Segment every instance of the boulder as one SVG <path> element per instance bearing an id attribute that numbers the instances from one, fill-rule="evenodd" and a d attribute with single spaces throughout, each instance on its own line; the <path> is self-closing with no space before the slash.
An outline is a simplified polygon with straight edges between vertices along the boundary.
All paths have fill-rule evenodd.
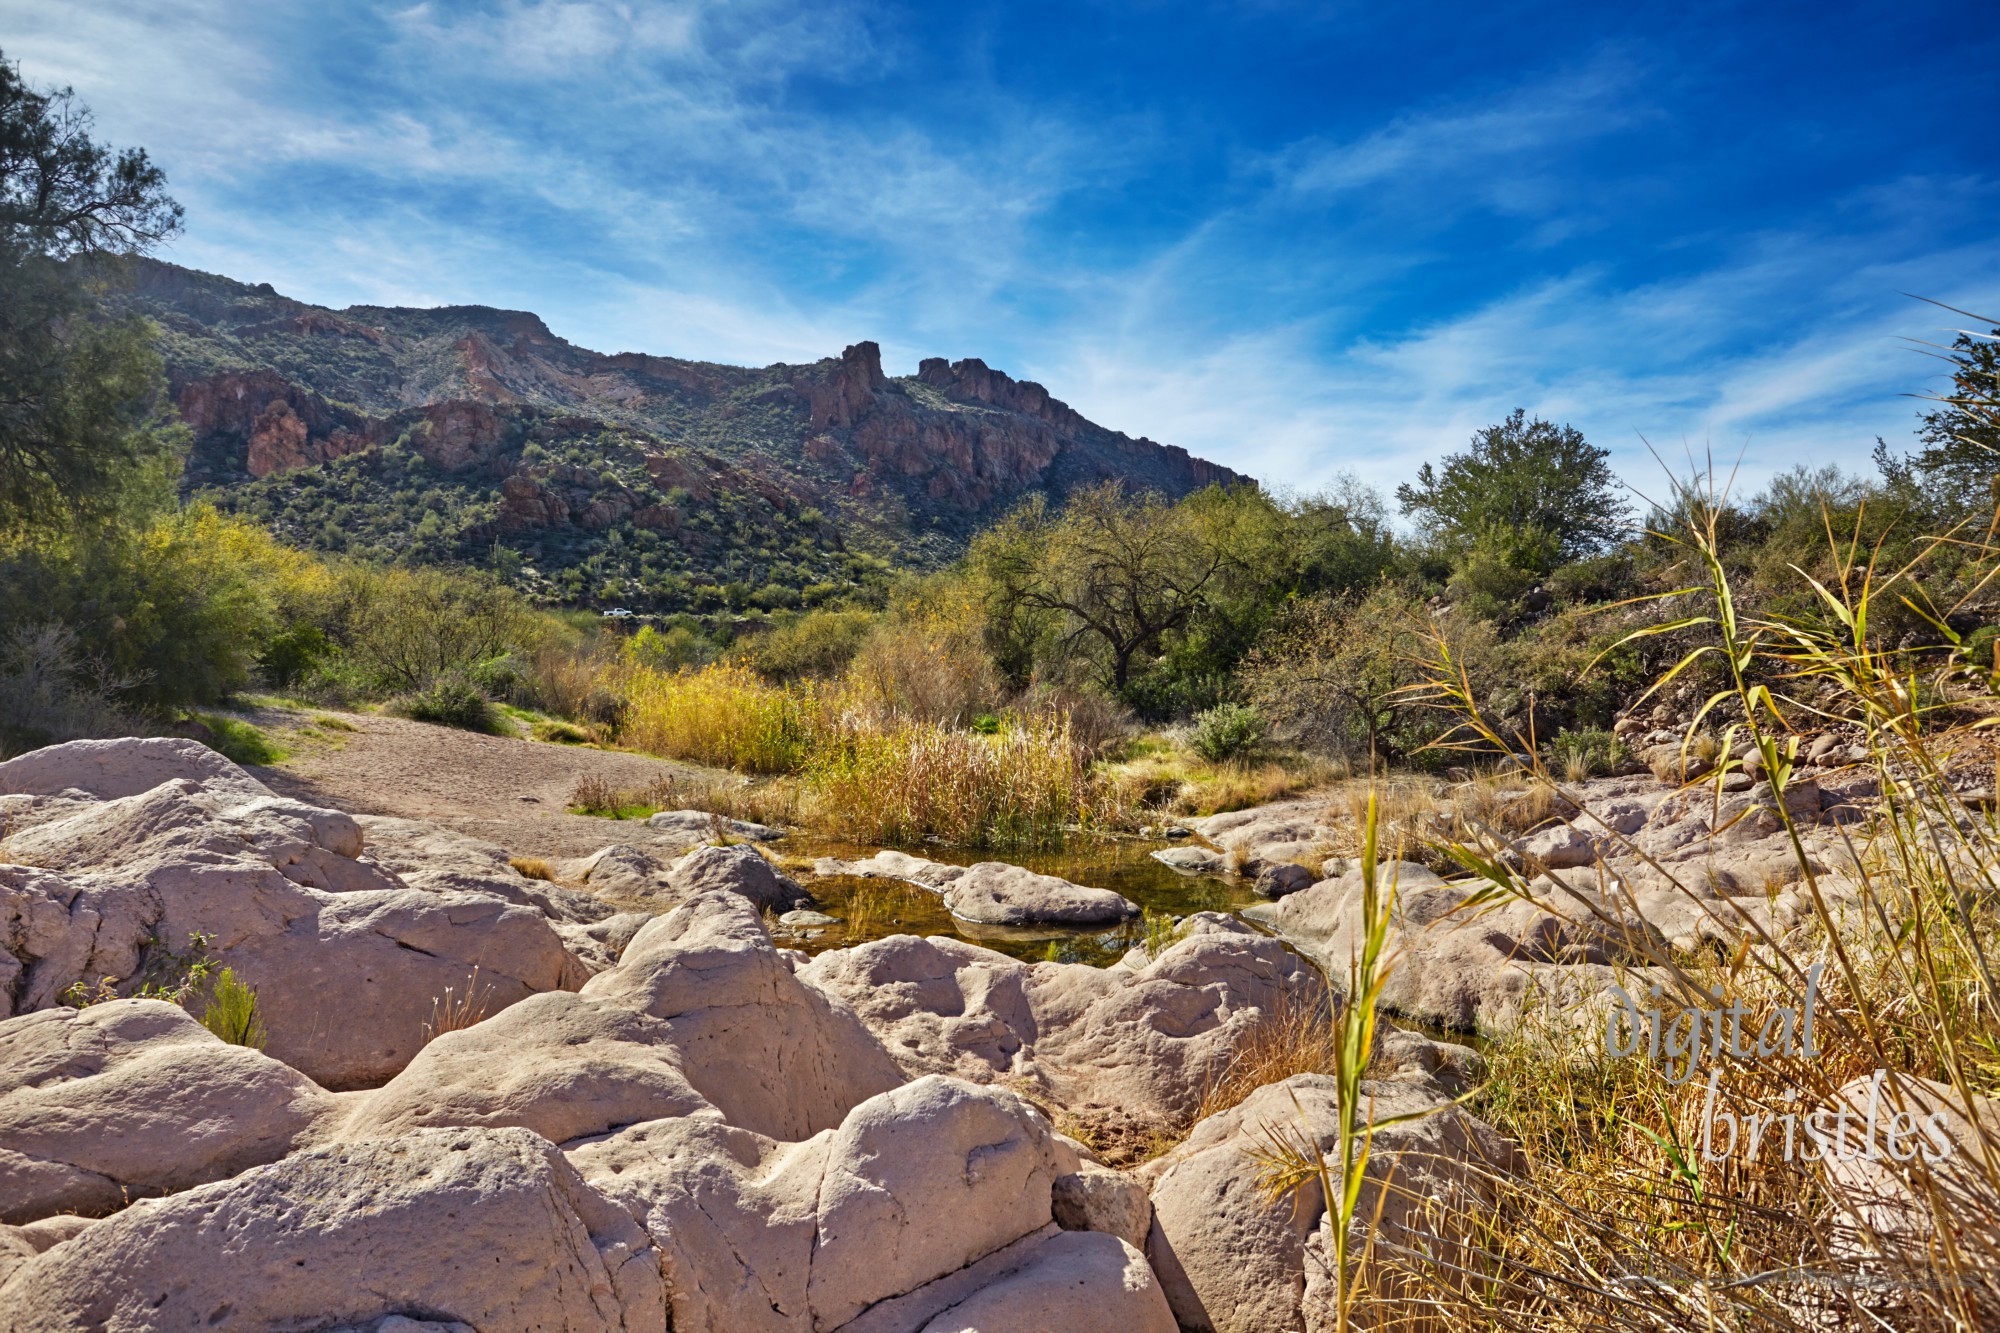
<path id="1" fill-rule="evenodd" d="M 113 1328 L 135 1332 L 221 1325 L 264 1329 L 372 1327 L 397 1314 L 485 1329 L 582 1329 L 664 1333 L 666 1302 L 653 1243 L 631 1216 L 593 1191 L 547 1141 L 522 1129 L 419 1130 L 396 1138 L 319 1147 L 164 1200 L 141 1202 L 19 1266 L 0 1291 L 7 1327 L 22 1333 Z"/>
<path id="2" fill-rule="evenodd" d="M 639 929 L 656 914 L 648 912 L 622 912 L 591 923 L 556 923 L 554 929 L 568 951 L 591 976 L 616 964 Z"/>
<path id="3" fill-rule="evenodd" d="M 666 1116 L 691 1114 L 709 1106 L 682 1073 L 668 1022 L 584 995 L 554 992 L 533 996 L 472 1027 L 439 1035 L 400 1073 L 381 1088 L 359 1096 L 341 1130 L 343 1139 L 381 1138 L 425 1127 L 523 1127 L 559 1143 Z"/>
<path id="4" fill-rule="evenodd" d="M 1045 925 L 1086 926 L 1115 924 L 1139 915 L 1140 907 L 1110 890 L 1087 887 L 1002 862 L 981 862 L 967 867 L 935 862 L 887 849 L 859 862 L 824 857 L 814 866 L 817 874 L 899 879 L 941 893 L 946 908 L 959 920 L 977 925 L 1011 927 Z"/>
<path id="5" fill-rule="evenodd" d="M 0 1225 L 0 1288 L 4 1285 L 13 1272 L 40 1253 L 78 1234 L 92 1223 L 92 1219 L 71 1215 L 61 1215 L 17 1226 Z"/>
<path id="6" fill-rule="evenodd" d="M 1151 1202 L 1145 1183 L 1129 1174 L 1113 1170 L 1089 1161 L 1083 1161 L 1076 1172 L 1056 1178 L 1052 1193 L 1053 1218 L 1064 1230 L 1101 1232 L 1116 1236 L 1136 1248 L 1143 1248 L 1151 1223 Z"/>
<path id="7" fill-rule="evenodd" d="M 668 874 L 671 887 L 683 901 L 701 893 L 719 890 L 731 891 L 750 901 L 760 911 L 766 909 L 781 912 L 800 906 L 812 906 L 812 898 L 796 882 L 779 872 L 753 848 L 742 846 L 700 847 L 673 863 Z"/>
<path id="8" fill-rule="evenodd" d="M 761 842 L 781 839 L 786 836 L 782 829 L 754 822 L 728 818 L 705 811 L 693 810 L 659 811 L 646 819 L 646 826 L 685 848 L 727 838 Z"/>
<path id="9" fill-rule="evenodd" d="M 905 1075 L 845 1002 L 801 978 L 773 946 L 750 899 L 729 889 L 706 889 L 640 929 L 617 966 L 588 980 L 582 995 L 662 1020 L 688 1082 L 733 1124 L 781 1140 L 799 1140 L 836 1125 L 860 1102 L 905 1081 Z"/>
<path id="10" fill-rule="evenodd" d="M 1051 1223 L 1053 1183 L 1081 1164 L 1032 1107 L 1012 1093 L 932 1076 L 882 1094 L 855 1107 L 838 1128 L 801 1143 L 784 1144 L 701 1115 L 642 1124 L 571 1148 L 570 1157 L 584 1177 L 639 1218 L 659 1241 L 675 1333 L 805 1333 L 809 1330 L 922 1329 L 938 1315 L 1026 1267 L 1038 1244 L 1059 1233 Z M 1051 1254 L 1078 1252 L 1069 1243 Z"/>
<path id="11" fill-rule="evenodd" d="M 1561 869 L 1588 866 L 1599 860 L 1600 848 L 1596 840 L 1579 828 L 1568 824 L 1558 824 L 1527 835 L 1516 842 L 1517 862 L 1538 869 Z"/>
<path id="12" fill-rule="evenodd" d="M 1611 965 L 1644 963 L 1633 942 L 1659 939 L 1623 902 L 1543 880 L 1544 902 L 1505 900 L 1474 909 L 1465 907 L 1478 886 L 1447 884 L 1422 866 L 1390 862 L 1378 869 L 1378 887 L 1394 882 L 1399 890 L 1388 945 L 1398 958 L 1384 985 L 1380 1003 L 1392 1012 L 1460 1031 L 1511 1031 L 1531 1002 L 1553 1012 L 1573 1011 L 1579 1001 L 1606 994 Z M 1359 949 L 1363 888 L 1358 867 L 1274 904 L 1249 907 L 1244 915 L 1272 927 L 1341 983 Z"/>
<path id="13" fill-rule="evenodd" d="M 1065 1333 L 1176 1333 L 1177 1326 L 1163 1290 L 1139 1249 L 1113 1234 L 1065 1231 L 1044 1238 L 1020 1257 L 1017 1265 L 981 1286 L 962 1302 L 952 1305 L 923 1324 L 919 1333 L 1032 1333 L 1060 1328 Z"/>
<path id="14" fill-rule="evenodd" d="M 1037 925 L 1092 926 L 1116 924 L 1140 915 L 1139 905 L 1111 891 L 1077 885 L 1059 877 L 1039 874 L 1003 862 L 981 862 L 967 868 L 944 889 L 944 904 L 956 919 L 980 924 L 1006 926 Z"/>
<path id="15" fill-rule="evenodd" d="M 1316 864 L 1324 858 L 1328 844 L 1338 839 L 1340 832 L 1325 800 L 1311 797 L 1276 802 L 1188 821 L 1193 830 L 1235 857 L 1236 863 L 1251 874 L 1268 865 L 1297 862 Z"/>
<path id="16" fill-rule="evenodd" d="M 963 873 L 965 867 L 927 860 L 891 849 L 885 849 L 863 860 L 847 861 L 829 857 L 820 858 L 815 864 L 814 873 L 823 876 L 853 876 L 865 878 L 889 878 L 903 880 L 932 890 L 941 890 Z"/>
<path id="17" fill-rule="evenodd" d="M 586 857 L 562 864 L 562 878 L 584 884 L 592 894 L 604 900 L 656 912 L 668 910 L 686 896 L 672 885 L 670 874 L 671 863 L 661 861 L 644 848 L 622 843 L 609 845 Z"/>
<path id="18" fill-rule="evenodd" d="M 1677 738 L 1648 746 L 1638 751 L 1635 757 L 1649 768 L 1660 781 L 1671 783 L 1691 782 L 1700 779 L 1715 770 L 1714 759 L 1701 757 L 1692 746 L 1686 746 Z"/>
<path id="19" fill-rule="evenodd" d="M 366 815 L 357 817 L 371 856 L 410 887 L 433 892 L 472 893 L 533 907 L 558 923 L 589 924 L 614 916 L 616 908 L 587 894 L 523 875 L 512 867 L 510 852 L 498 845 L 425 822 Z"/>
<path id="20" fill-rule="evenodd" d="M 0 793 L 45 796 L 76 792 L 104 801 L 139 795 L 170 781 L 187 780 L 227 795 L 237 804 L 275 796 L 270 789 L 211 748 L 186 738 L 132 738 L 81 740 L 42 748 L 0 763 Z"/>
<path id="21" fill-rule="evenodd" d="M 1253 889 L 1261 897 L 1276 900 L 1309 887 L 1320 878 L 1312 870 L 1300 865 L 1287 863 L 1267 866 L 1258 874 Z"/>
<path id="22" fill-rule="evenodd" d="M 1881 1254 L 1926 1267 L 1939 1260 L 1935 1241 L 1941 1225 L 1954 1225 L 1959 1208 L 1977 1209 L 1992 1197 L 1992 1182 L 1985 1159 L 2000 1138 L 2000 1098 L 1972 1096 L 1969 1117 L 1966 1098 L 1942 1081 L 1879 1074 L 1843 1084 L 1827 1102 L 1821 1120 L 1834 1144 L 1820 1166 L 1837 1207 L 1836 1249 L 1850 1257 Z M 1933 1200 L 1944 1206 L 1945 1218 L 1937 1217 Z M 1721 1137 L 1724 1125 L 1711 1131 Z"/>
<path id="23" fill-rule="evenodd" d="M 832 1132 L 823 1133 L 803 1143 L 786 1144 L 725 1123 L 713 1112 L 640 1123 L 599 1139 L 569 1146 L 567 1154 L 584 1179 L 636 1217 L 656 1240 L 669 1304 L 668 1325 L 677 1333 L 810 1333 L 815 1327 L 807 1296 L 816 1230 L 817 1197 Z"/>
<path id="24" fill-rule="evenodd" d="M 232 789 L 212 790 L 186 779 L 175 779 L 140 794 L 86 805 L 65 817 L 40 824 L 8 839 L 7 858 L 14 863 L 67 871 L 116 870 L 128 876 L 144 875 L 158 887 L 171 883 L 184 867 L 250 861 L 272 868 L 294 883 L 330 892 L 402 889 L 404 883 L 371 861 L 361 860 L 362 832 L 348 815 L 268 795 L 242 802 Z"/>
<path id="25" fill-rule="evenodd" d="M 1228 870 L 1227 858 L 1221 853 L 1206 847 L 1190 844 L 1156 850 L 1149 854 L 1152 858 L 1173 869 L 1188 873 L 1221 874 Z"/>
<path id="26" fill-rule="evenodd" d="M 61 1214 L 104 1215 L 139 1197 L 182 1190 L 278 1159 L 337 1118 L 337 1101 L 301 1074 L 256 1050 L 224 1043 L 177 1005 L 157 1000 L 113 1000 L 81 1010 L 58 1008 L 0 1021 L 0 1222 L 18 1224 Z"/>
<path id="27" fill-rule="evenodd" d="M 1066 1108 L 1108 1105 L 1159 1128 L 1190 1112 L 1245 1039 L 1280 1013 L 1325 1002 L 1319 976 L 1274 939 L 1231 931 L 1198 930 L 1137 968 L 1041 963 L 1031 965 L 949 937 L 897 936 L 819 955 L 801 973 L 802 979 L 846 1000 L 908 1074 L 945 1073 L 978 1082 L 1023 1079 Z"/>
<path id="28" fill-rule="evenodd" d="M 1026 993 L 1033 967 L 1003 954 L 947 936 L 896 935 L 850 948 L 821 953 L 803 968 L 800 979 L 849 1005 L 907 1075 L 946 1074 L 978 1083 L 1036 1077 L 1033 1045 L 1040 1032 Z"/>
<path id="29" fill-rule="evenodd" d="M 490 1010 L 584 977 L 538 908 L 516 905 L 491 895 L 416 890 L 358 853 L 361 834 L 346 816 L 269 796 L 243 779 L 212 789 L 183 777 L 140 792 L 90 804 L 10 840 L 10 855 L 41 864 L 0 867 L 0 1016 L 50 1007 L 74 983 L 95 990 L 106 980 L 129 991 L 143 975 L 170 981 L 171 958 L 202 947 L 256 991 L 271 1054 L 330 1089 L 370 1085 L 391 1077 L 418 1049 L 434 1004 L 449 986 L 463 993 L 474 976 Z"/>
<path id="30" fill-rule="evenodd" d="M 1199 1122 L 1183 1144 L 1139 1172 L 1151 1182 L 1154 1219 L 1146 1250 L 1182 1328 L 1234 1333 L 1299 1327 L 1315 1263 L 1307 1255 L 1320 1230 L 1326 1203 L 1317 1180 L 1304 1184 L 1289 1198 L 1272 1201 L 1261 1190 L 1259 1155 L 1269 1151 L 1272 1135 L 1333 1154 L 1338 1146 L 1338 1084 L 1330 1076 L 1301 1074 L 1257 1090 L 1244 1103 Z M 1414 1083 L 1362 1083 L 1372 1123 L 1414 1113 L 1422 1117 L 1375 1130 L 1356 1215 L 1358 1227 L 1380 1214 L 1380 1242 L 1458 1246 L 1474 1210 L 1491 1203 L 1489 1173 L 1523 1170 L 1523 1160 L 1512 1143 L 1452 1103 L 1441 1089 Z"/>
<path id="31" fill-rule="evenodd" d="M 256 991 L 269 1053 L 331 1089 L 368 1086 L 393 1076 L 421 1046 L 425 1026 L 446 989 L 478 988 L 490 1013 L 538 991 L 555 989 L 580 972 L 540 913 L 487 898 L 402 891 L 325 894 L 294 885 L 266 867 L 225 866 L 179 867 L 167 892 L 101 875 L 65 876 L 0 865 L 0 924 L 10 948 L 0 955 L 0 998 L 19 1012 L 48 1008 L 75 982 L 93 988 L 105 977 L 128 989 L 170 946 L 185 950 L 196 935 L 210 939 L 210 955 Z M 327 997 L 338 997 L 339 1022 L 333 1020 Z"/>
<path id="32" fill-rule="evenodd" d="M 818 1325 L 835 1329 L 883 1298 L 908 1292 L 963 1267 L 1050 1222 L 1052 1182 L 1078 1165 L 1041 1116 L 1014 1094 L 932 1075 L 883 1094 L 856 1108 L 833 1136 L 819 1190 L 816 1239 L 808 1295 Z"/>

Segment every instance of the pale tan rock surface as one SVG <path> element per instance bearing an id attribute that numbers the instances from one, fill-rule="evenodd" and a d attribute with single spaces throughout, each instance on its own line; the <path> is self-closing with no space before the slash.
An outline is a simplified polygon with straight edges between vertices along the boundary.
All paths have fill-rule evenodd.
<path id="1" fill-rule="evenodd" d="M 261 1329 L 305 1329 L 367 1324 L 390 1314 L 492 1329 L 608 1330 L 664 1333 L 666 1303 L 652 1242 L 630 1216 L 591 1189 L 548 1142 L 522 1129 L 452 1129 L 306 1150 L 278 1163 L 162 1200 L 141 1202 L 18 1267 L 0 1290 L 0 1328 L 15 1333 L 108 1329 L 124 1333 L 225 1325 Z"/>
<path id="2" fill-rule="evenodd" d="M 178 776 L 143 791 L 85 805 L 7 840 L 0 879 L 0 1016 L 51 1007 L 73 983 L 94 991 L 105 978 L 129 989 L 149 963 L 205 937 L 211 957 L 257 991 L 270 1054 L 332 1089 L 363 1086 L 390 1078 L 415 1054 L 434 1003 L 449 987 L 463 992 L 476 972 L 492 1009 L 581 980 L 586 972 L 566 951 L 541 909 L 486 894 L 416 890 L 364 856 L 360 828 L 345 815 L 274 798 L 237 770 L 195 782 Z M 23 756 L 36 780 L 62 781 L 52 754 L 107 790 L 120 790 L 111 761 L 133 749 L 77 754 L 67 746 Z M 183 750 L 134 742 L 142 774 L 190 758 Z"/>
<path id="3" fill-rule="evenodd" d="M 523 1127 L 558 1143 L 645 1121 L 692 1113 L 708 1105 L 683 1074 L 668 1022 L 597 999 L 564 991 L 533 996 L 470 1028 L 438 1035 L 394 1080 L 358 1098 L 340 1133 L 347 1139 L 379 1138 L 421 1127 Z"/>
<path id="4" fill-rule="evenodd" d="M 1142 1250 L 1151 1225 L 1151 1203 L 1146 1183 L 1130 1174 L 1109 1169 L 1086 1159 L 1075 1172 L 1056 1179 L 1052 1194 L 1054 1219 L 1063 1230 L 1103 1232 L 1115 1236 Z"/>
<path id="5" fill-rule="evenodd" d="M 1320 977 L 1276 941 L 1257 935 L 1201 930 L 1135 970 L 1052 963 L 1025 964 L 998 953 L 948 938 L 899 936 L 819 955 L 800 974 L 810 983 L 847 1000 L 908 1074 L 945 1073 L 980 1082 L 1019 1077 L 1038 1085 L 1063 1106 L 1104 1102 L 1161 1124 L 1187 1113 L 1249 1032 L 1289 1006 L 1312 1006 L 1324 1000 Z"/>
<path id="6" fill-rule="evenodd" d="M 1034 1333 L 1059 1329 L 1066 1333 L 1176 1333 L 1177 1324 L 1160 1285 L 1140 1250 L 1115 1236 L 1103 1233 L 1063 1231 L 1041 1240 L 1013 1270 L 979 1288 L 974 1294 L 923 1323 L 921 1333 Z"/>
<path id="7" fill-rule="evenodd" d="M 587 1181 L 639 1218 L 659 1240 L 674 1329 L 682 1333 L 792 1333 L 840 1328 L 913 1330 L 1018 1268 L 1030 1248 L 1022 1240 L 1051 1233 L 1054 1180 L 1077 1171 L 1078 1159 L 1031 1106 L 1009 1092 L 931 1076 L 869 1099 L 834 1129 L 789 1145 L 727 1125 L 710 1113 L 652 1122 L 571 1146 L 568 1154 Z"/>
<path id="8" fill-rule="evenodd" d="M 616 907 L 587 894 L 523 875 L 513 867 L 511 854 L 502 846 L 422 821 L 365 815 L 357 817 L 370 856 L 409 887 L 436 892 L 480 894 L 539 909 L 554 922 L 584 924 L 600 921 L 616 914 Z"/>
<path id="9" fill-rule="evenodd" d="M 843 1000 L 803 981 L 772 944 L 751 901 L 731 889 L 707 889 L 640 929 L 617 966 L 588 980 L 582 995 L 663 1020 L 687 1081 L 733 1124 L 781 1140 L 799 1140 L 836 1125 L 861 1101 L 904 1082 L 907 1077 Z"/>
<path id="10" fill-rule="evenodd" d="M 1002 862 L 979 862 L 967 867 L 931 861 L 886 849 L 858 862 L 821 857 L 814 868 L 817 874 L 899 879 L 940 893 L 947 910 L 959 920 L 976 925 L 1012 927 L 1043 925 L 1085 926 L 1114 924 L 1140 915 L 1139 906 L 1109 890 L 1085 886 Z"/>
<path id="11" fill-rule="evenodd" d="M 49 746 L 0 763 L 0 794 L 51 795 L 73 790 L 101 801 L 139 795 L 169 781 L 183 779 L 230 792 L 235 801 L 249 801 L 272 796 L 270 789 L 215 751 L 195 741 L 181 738 L 123 738 L 106 740 L 84 740 Z"/>
<path id="12" fill-rule="evenodd" d="M 979 924 L 1011 926 L 1047 924 L 1073 926 L 1110 925 L 1139 916 L 1139 906 L 1109 890 L 1081 886 L 1055 876 L 1043 875 L 1004 862 L 979 862 L 952 879 L 942 892 L 946 908 L 958 919 Z"/>
<path id="13" fill-rule="evenodd" d="M 1338 1145 L 1337 1082 L 1329 1076 L 1306 1074 L 1260 1089 L 1238 1106 L 1200 1122 L 1182 1145 L 1140 1171 L 1152 1184 L 1154 1221 L 1146 1250 L 1182 1328 L 1230 1333 L 1299 1327 L 1315 1262 L 1308 1254 L 1326 1204 L 1316 1181 L 1286 1200 L 1268 1201 L 1259 1186 L 1257 1153 L 1267 1151 L 1272 1132 L 1332 1152 Z M 1382 1239 L 1392 1243 L 1457 1243 L 1455 1233 L 1431 1234 L 1426 1207 L 1447 1219 L 1481 1203 L 1486 1172 L 1519 1170 L 1522 1162 L 1512 1143 L 1455 1105 L 1441 1088 L 1415 1083 L 1363 1083 L 1374 1121 L 1425 1110 L 1424 1118 L 1384 1127 L 1374 1134 L 1356 1219 L 1380 1218 Z"/>
<path id="14" fill-rule="evenodd" d="M 20 1224 L 63 1213 L 99 1215 L 114 1211 L 131 1198 L 181 1190 L 278 1159 L 326 1128 L 339 1112 L 335 1099 L 304 1076 L 256 1050 L 225 1044 L 178 1006 L 157 1000 L 117 1000 L 80 1010 L 60 1008 L 0 1021 L 0 1222 Z"/>

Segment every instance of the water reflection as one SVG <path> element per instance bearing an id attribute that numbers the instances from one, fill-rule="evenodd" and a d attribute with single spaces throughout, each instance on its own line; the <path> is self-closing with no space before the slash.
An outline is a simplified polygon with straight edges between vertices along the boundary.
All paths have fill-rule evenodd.
<path id="1" fill-rule="evenodd" d="M 810 867 L 820 857 L 863 860 L 880 848 L 796 834 L 770 850 L 819 901 L 824 912 L 843 919 L 841 924 L 804 931 L 781 930 L 778 942 L 813 954 L 895 934 L 950 935 L 1028 961 L 1051 960 L 1109 966 L 1146 937 L 1143 918 L 1108 928 L 991 926 L 959 921 L 946 912 L 939 893 L 900 881 L 845 876 L 815 876 Z M 1090 887 L 1111 889 L 1152 912 L 1182 916 L 1199 911 L 1235 912 L 1257 900 L 1243 879 L 1179 873 L 1152 859 L 1149 853 L 1173 843 L 1125 838 L 1081 838 L 1063 851 L 1002 855 L 931 846 L 901 849 L 934 861 L 962 865 L 998 858 Z"/>

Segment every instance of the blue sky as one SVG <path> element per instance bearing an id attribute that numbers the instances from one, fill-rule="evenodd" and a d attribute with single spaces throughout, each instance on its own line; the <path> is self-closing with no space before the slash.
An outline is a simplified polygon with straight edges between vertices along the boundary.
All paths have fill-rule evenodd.
<path id="1" fill-rule="evenodd" d="M 754 364 L 814 359 L 873 337 L 896 374 L 928 355 L 975 356 L 1050 389 L 1105 425 L 1183 445 L 1278 485 L 1311 490 L 1343 471 L 1389 486 L 1516 406 L 1579 426 L 1649 492 L 1660 476 L 1644 445 L 1743 458 L 1746 483 L 1799 461 L 1863 467 L 1876 434 L 1906 443 L 1917 406 L 1901 395 L 1939 382 L 1905 338 L 1933 338 L 1957 321 L 1904 293 L 2000 315 L 2000 6 L 1981 3 L 1367 4 L 622 4 L 583 0 L 339 3 L 0 0 L 0 46 L 35 81 L 74 84 L 113 141 L 146 145 L 167 169 L 190 223 L 167 257 L 328 304 L 474 302 L 535 310 L 580 345 Z"/>

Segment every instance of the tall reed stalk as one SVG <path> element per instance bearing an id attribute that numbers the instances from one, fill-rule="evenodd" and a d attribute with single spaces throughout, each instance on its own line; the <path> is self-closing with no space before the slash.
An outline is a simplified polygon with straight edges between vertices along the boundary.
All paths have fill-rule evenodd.
<path id="1" fill-rule="evenodd" d="M 1465 910 L 1520 900 L 1604 931 L 1660 985 L 1667 1013 L 1741 1004 L 1750 1031 L 1821 979 L 1819 1052 L 1717 1065 L 1715 1095 L 1697 1079 L 1675 1084 L 1647 1059 L 1614 1059 L 1562 1015 L 1542 1011 L 1489 1051 L 1491 1075 L 1475 1107 L 1523 1144 L 1538 1165 L 1532 1177 L 1494 1180 L 1511 1224 L 1492 1235 L 1474 1273 L 1412 1273 L 1428 1282 L 1430 1316 L 1449 1328 L 1545 1330 L 1684 1327 L 1789 1330 L 1847 1327 L 1960 1330 L 2000 1326 L 2000 1102 L 2000 1008 L 1988 947 L 2000 918 L 2000 826 L 1991 803 L 1967 803 L 1960 779 L 2000 711 L 1990 680 L 1967 675 L 1948 654 L 1881 645 L 1870 620 L 1886 598 L 1929 609 L 1920 571 L 1943 551 L 1975 566 L 1960 582 L 1976 592 L 2000 572 L 2000 550 L 1955 533 L 1923 544 L 1899 566 L 1880 568 L 1875 553 L 1832 541 L 1832 577 L 1799 576 L 1818 610 L 1791 616 L 1745 610 L 1732 588 L 1718 527 L 1722 501 L 1712 486 L 1676 488 L 1680 527 L 1658 535 L 1680 545 L 1699 579 L 1667 595 L 1697 609 L 1626 638 L 1675 633 L 1702 637 L 1661 676 L 1654 693 L 1713 665 L 1718 682 L 1687 728 L 1722 727 L 1712 799 L 1718 803 L 1743 747 L 1759 760 L 1808 911 L 1799 925 L 1737 910 L 1627 843 L 1625 848 L 1712 916 L 1733 950 L 1682 953 L 1625 927 L 1616 884 L 1597 894 L 1549 889 L 1499 854 L 1505 830 L 1476 828 L 1452 853 L 1485 884 Z M 1859 1080 L 1895 1112 L 1945 1109 L 1958 1117 L 1952 1152 L 1939 1160 L 1824 1161 L 1763 1141 L 1753 1152 L 1735 1126 L 1833 1106 Z M 1806 834 L 1785 795 L 1796 779 L 1800 732 L 1835 723 L 1859 727 L 1882 799 L 1867 822 L 1845 828 L 1834 852 Z M 1500 746 L 1446 645 L 1439 645 L 1429 698 L 1457 712 L 1467 746 Z M 1713 1152 L 1716 1106 L 1732 1107 L 1727 1150 Z M 1581 801 L 1535 761 L 1535 777 L 1565 801 Z M 1946 638 L 1955 607 L 1931 615 Z"/>
<path id="2" fill-rule="evenodd" d="M 1360 947 L 1349 962 L 1346 994 L 1339 1014 L 1333 1056 L 1338 1102 L 1335 1157 L 1329 1161 L 1295 1096 L 1297 1127 L 1267 1126 L 1261 1132 L 1259 1185 L 1268 1201 L 1276 1202 L 1295 1195 L 1302 1186 L 1317 1182 L 1328 1209 L 1333 1257 L 1337 1333 L 1346 1333 L 1360 1286 L 1352 1243 L 1373 1131 L 1417 1116 L 1373 1118 L 1361 1083 L 1372 1058 L 1380 997 L 1394 963 L 1386 945 L 1396 898 L 1395 884 L 1380 885 L 1377 846 L 1379 814 L 1376 798 L 1370 793 L 1365 814 L 1360 865 L 1362 887 Z"/>

